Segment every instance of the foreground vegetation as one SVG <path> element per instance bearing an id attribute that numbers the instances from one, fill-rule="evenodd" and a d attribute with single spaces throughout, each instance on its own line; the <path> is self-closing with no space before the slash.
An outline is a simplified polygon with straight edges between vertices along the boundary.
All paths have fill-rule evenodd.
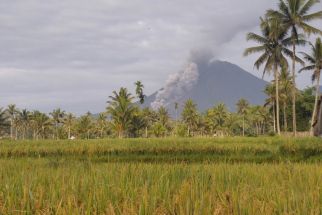
<path id="1" fill-rule="evenodd" d="M 322 177 L 322 141 L 317 138 L 304 138 L 300 139 L 272 137 L 262 137 L 260 138 L 192 138 L 84 140 L 0 141 L 0 214 L 167 214 L 322 214 L 322 195 L 321 185 Z"/>
<path id="2" fill-rule="evenodd" d="M 180 162 L 178 161 L 191 162 L 221 161 L 230 162 L 255 162 L 259 163 L 266 162 L 297 161 L 322 161 L 322 141 L 317 138 L 304 138 L 300 139 L 282 138 L 274 138 L 268 137 L 266 138 L 195 138 L 191 139 L 187 138 L 149 139 L 126 139 L 122 140 L 108 139 L 103 140 L 53 141 L 49 140 L 45 141 L 18 141 L 20 142 L 5 141 L 0 144 L 0 158 L 7 158 L 32 157 L 39 158 L 43 157 L 60 158 L 77 158 L 81 160 L 85 158 L 90 160 L 115 162 L 119 161 L 130 162 L 134 161 L 149 162 Z"/>
<path id="3" fill-rule="evenodd" d="M 0 214 L 7 214 L 145 214 L 321 214 L 322 196 L 321 186 L 322 176 L 321 164 L 225 164 L 162 164 L 136 163 L 102 163 L 98 162 L 65 160 L 31 159 L 0 159 Z"/>

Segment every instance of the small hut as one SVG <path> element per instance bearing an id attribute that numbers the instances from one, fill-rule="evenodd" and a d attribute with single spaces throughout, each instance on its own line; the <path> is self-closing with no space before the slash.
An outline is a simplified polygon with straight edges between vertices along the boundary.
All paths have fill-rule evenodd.
<path id="1" fill-rule="evenodd" d="M 318 101 L 317 108 L 317 114 L 315 120 L 314 118 L 313 131 L 314 136 L 315 136 L 319 137 L 322 136 L 322 97 L 321 95 Z"/>

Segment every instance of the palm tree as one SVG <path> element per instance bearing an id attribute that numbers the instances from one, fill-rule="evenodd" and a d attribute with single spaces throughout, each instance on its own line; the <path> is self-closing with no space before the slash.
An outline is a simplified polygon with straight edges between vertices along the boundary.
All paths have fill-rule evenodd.
<path id="1" fill-rule="evenodd" d="M 285 28 L 286 31 L 291 31 L 292 37 L 291 35 L 291 40 L 293 48 L 293 52 L 292 61 L 293 61 L 292 68 L 292 83 L 293 81 L 292 90 L 292 107 L 293 125 L 293 129 L 294 137 L 296 134 L 296 89 L 295 74 L 296 52 L 296 46 L 299 42 L 302 44 L 299 39 L 299 34 L 297 33 L 301 30 L 309 34 L 313 33 L 317 33 L 322 34 L 322 31 L 308 24 L 310 22 L 314 20 L 321 19 L 322 17 L 322 11 L 317 12 L 313 13 L 309 13 L 310 9 L 316 4 L 320 2 L 319 0 L 280 0 L 278 10 L 267 10 L 267 16 L 280 19 Z"/>
<path id="2" fill-rule="evenodd" d="M 291 38 L 286 38 L 287 34 L 285 30 L 278 19 L 269 19 L 271 20 L 261 18 L 261 26 L 262 36 L 254 33 L 248 33 L 247 40 L 252 41 L 259 43 L 259 46 L 252 47 L 245 50 L 244 55 L 247 56 L 254 53 L 261 53 L 261 55 L 256 61 L 254 65 L 258 70 L 264 64 L 263 77 L 266 72 L 271 72 L 272 70 L 275 78 L 276 107 L 277 132 L 280 136 L 279 110 L 279 72 L 279 68 L 287 68 L 288 64 L 287 60 L 285 56 L 293 56 L 293 52 L 287 48 Z M 297 61 L 302 62 L 297 56 L 296 58 Z"/>
<path id="3" fill-rule="evenodd" d="M 108 103 L 107 112 L 111 116 L 112 122 L 111 121 L 112 126 L 116 131 L 118 135 L 119 138 L 123 138 L 125 133 L 130 126 L 132 117 L 135 110 L 135 106 L 133 105 L 132 100 L 134 99 L 132 95 L 128 92 L 126 88 L 121 88 L 118 93 L 115 91 L 113 91 L 113 96 L 108 97 L 112 99 L 106 103 Z"/>
<path id="4" fill-rule="evenodd" d="M 8 125 L 8 118 L 7 114 L 5 110 L 2 109 L 4 108 L 0 108 L 0 128 L 6 128 Z"/>
<path id="5" fill-rule="evenodd" d="M 68 139 L 71 139 L 71 129 L 75 122 L 75 118 L 76 119 L 74 115 L 72 113 L 68 113 L 64 118 L 63 120 L 64 126 L 67 129 Z"/>
<path id="6" fill-rule="evenodd" d="M 92 117 L 90 112 L 87 112 L 85 115 L 81 116 L 78 122 L 78 131 L 84 138 L 85 136 L 87 140 L 88 139 L 90 138 L 90 132 L 92 128 Z"/>
<path id="7" fill-rule="evenodd" d="M 198 122 L 198 117 L 199 117 L 198 113 L 197 106 L 192 99 L 188 99 L 185 104 L 182 113 L 182 117 L 183 121 L 187 126 L 188 137 L 189 136 L 190 136 L 192 130 L 197 126 Z"/>
<path id="8" fill-rule="evenodd" d="M 311 71 L 313 70 L 312 81 L 316 81 L 315 92 L 315 101 L 314 108 L 312 116 L 311 125 L 311 129 L 310 129 L 312 136 L 313 134 L 313 128 L 316 123 L 317 115 L 318 95 L 319 97 L 320 91 L 320 74 L 322 67 L 322 45 L 321 40 L 319 37 L 316 41 L 315 45 L 314 45 L 310 43 L 310 44 L 312 48 L 312 53 L 311 55 L 301 52 L 304 56 L 304 58 L 310 65 L 304 67 L 299 71 L 301 72 L 306 70 Z"/>
<path id="9" fill-rule="evenodd" d="M 10 120 L 10 136 L 11 140 L 15 139 L 13 137 L 13 133 L 14 123 L 16 116 L 18 112 L 17 107 L 16 109 L 16 105 L 12 104 L 10 104 L 9 106 L 8 104 L 7 110 L 6 110 L 9 116 Z"/>
<path id="10" fill-rule="evenodd" d="M 249 106 L 249 102 L 248 101 L 244 99 L 241 99 L 237 102 L 236 107 L 237 105 L 237 110 L 238 114 L 240 114 L 243 118 L 243 122 L 242 135 L 245 136 L 245 117 L 247 113 L 247 110 Z"/>
<path id="11" fill-rule="evenodd" d="M 101 113 L 98 115 L 97 122 L 97 127 L 99 131 L 100 134 L 100 138 L 103 138 L 104 136 L 104 130 L 106 129 L 107 125 L 107 117 L 105 113 Z"/>
<path id="12" fill-rule="evenodd" d="M 22 131 L 22 139 L 24 140 L 26 136 L 27 131 L 30 124 L 30 120 L 31 116 L 30 112 L 25 109 L 24 109 L 20 112 L 19 113 L 19 124 L 21 125 Z"/>
<path id="13" fill-rule="evenodd" d="M 281 72 L 279 79 L 280 81 L 280 99 L 283 106 L 284 131 L 287 132 L 288 128 L 287 111 L 287 105 L 289 101 L 289 100 L 293 85 L 292 79 L 289 72 L 286 71 L 288 70 L 283 69 Z"/>
<path id="14" fill-rule="evenodd" d="M 58 128 L 60 124 L 61 122 L 62 124 L 65 115 L 65 111 L 64 111 L 59 108 L 54 110 L 49 114 L 53 117 L 52 118 L 54 123 L 55 129 L 56 139 L 60 138 L 59 137 L 58 132 Z"/>
<path id="15" fill-rule="evenodd" d="M 38 111 L 34 111 L 30 116 L 30 124 L 32 125 L 34 132 L 33 136 L 35 140 L 39 138 L 39 136 L 44 139 L 46 135 L 46 129 L 48 129 L 51 125 L 50 118 L 45 114 Z"/>
<path id="16" fill-rule="evenodd" d="M 139 101 L 142 105 L 144 103 L 145 97 L 144 93 L 143 92 L 144 85 L 140 82 L 142 81 L 137 81 L 136 83 L 135 81 L 136 90 L 136 94 L 139 99 Z"/>
<path id="17" fill-rule="evenodd" d="M 267 85 L 264 91 L 264 92 L 268 97 L 265 101 L 264 107 L 270 106 L 272 109 L 273 128 L 274 133 L 276 133 L 276 104 L 276 100 L 275 85 L 271 84 Z"/>

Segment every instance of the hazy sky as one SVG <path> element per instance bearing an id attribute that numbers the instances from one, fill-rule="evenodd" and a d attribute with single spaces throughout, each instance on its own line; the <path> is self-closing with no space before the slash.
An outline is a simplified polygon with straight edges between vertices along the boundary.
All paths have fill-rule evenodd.
<path id="1" fill-rule="evenodd" d="M 61 1 L 53 0 L 1 0 L 0 7 L 0 106 L 5 106 L 10 103 L 16 103 L 20 108 L 37 109 L 48 112 L 57 107 L 80 114 L 89 111 L 96 113 L 104 110 L 108 97 L 112 91 L 122 86 L 128 87 L 133 91 L 133 83 L 137 80 L 144 82 L 146 94 L 152 93 L 164 85 L 168 75 L 178 71 L 186 61 L 191 50 L 211 49 L 217 59 L 229 61 L 238 65 L 250 72 L 259 76 L 260 72 L 253 69 L 254 57 L 246 58 L 242 56 L 243 50 L 252 44 L 245 42 L 245 33 L 251 31 L 257 31 L 260 16 L 264 14 L 266 9 L 276 7 L 277 1 L 267 0 L 126 0 L 65 0 Z M 309 76 L 305 77 L 301 75 L 298 80 L 301 87 L 311 84 Z M 315 25 L 322 28 L 322 21 Z"/>

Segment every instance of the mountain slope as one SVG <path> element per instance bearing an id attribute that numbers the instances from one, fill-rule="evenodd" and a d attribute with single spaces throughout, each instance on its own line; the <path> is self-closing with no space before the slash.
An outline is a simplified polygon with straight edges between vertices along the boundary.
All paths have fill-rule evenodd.
<path id="1" fill-rule="evenodd" d="M 264 103 L 265 95 L 263 91 L 267 83 L 263 80 L 256 77 L 237 66 L 228 62 L 218 61 L 214 61 L 210 63 L 203 61 L 196 63 L 199 75 L 197 80 L 192 87 L 185 89 L 181 95 L 174 100 L 172 96 L 164 96 L 163 100 L 165 105 L 169 110 L 170 113 L 173 113 L 174 106 L 174 102 L 178 102 L 182 108 L 185 100 L 192 98 L 197 104 L 200 111 L 203 111 L 219 103 L 225 103 L 230 111 L 235 111 L 237 101 L 241 98 L 245 98 L 252 104 L 256 104 L 260 105 Z M 145 106 L 151 106 L 156 99 L 159 92 L 157 92 L 146 98 Z M 175 89 L 171 90 L 175 92 Z"/>

